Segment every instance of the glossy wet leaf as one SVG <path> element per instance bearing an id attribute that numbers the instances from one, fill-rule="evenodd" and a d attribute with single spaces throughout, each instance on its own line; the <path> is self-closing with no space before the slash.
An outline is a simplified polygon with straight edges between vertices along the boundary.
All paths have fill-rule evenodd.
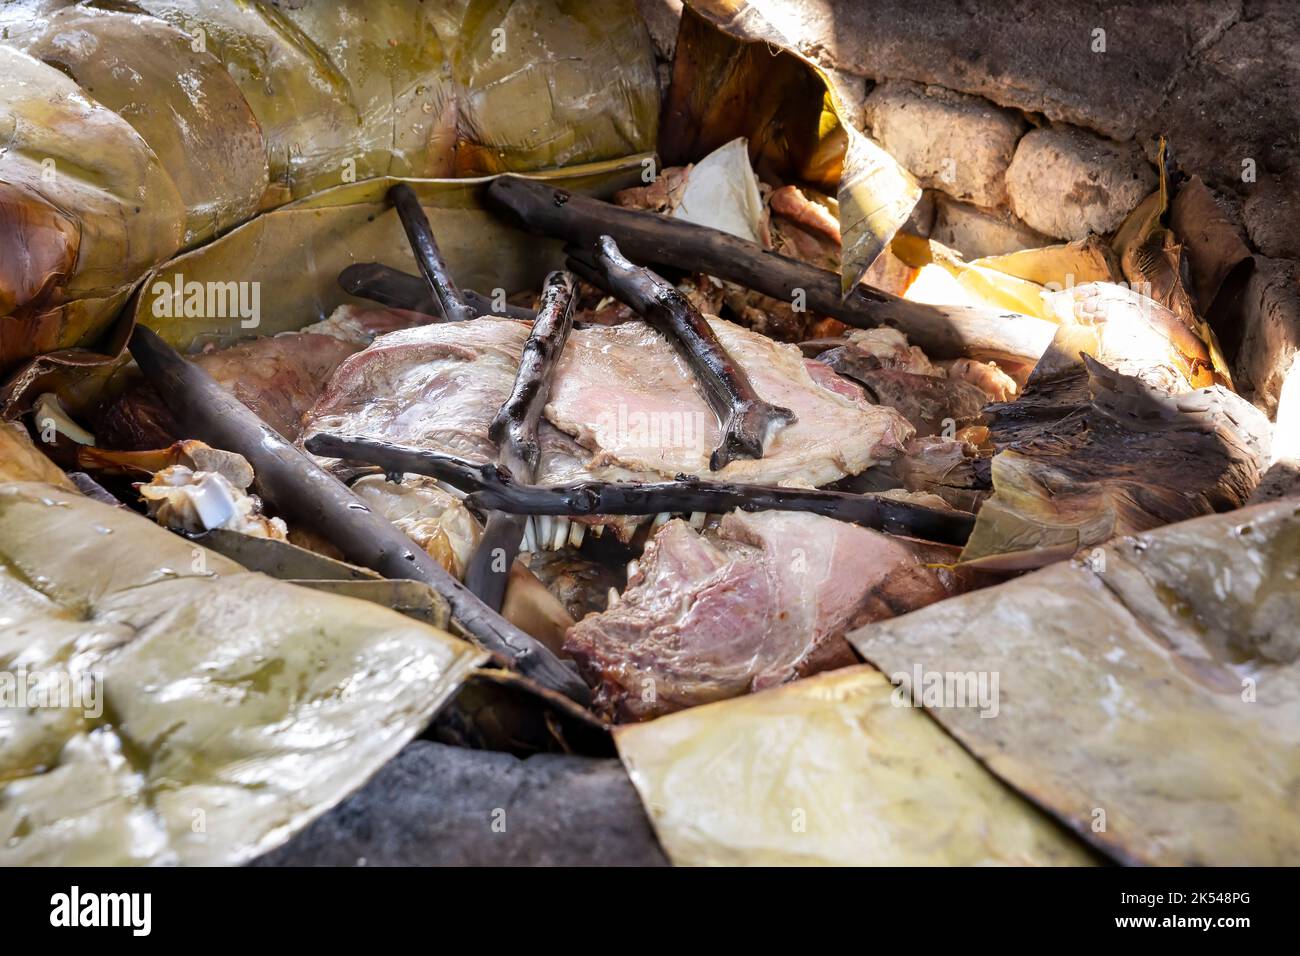
<path id="1" fill-rule="evenodd" d="M 872 667 L 860 666 L 826 673 L 762 693 L 694 708 L 646 723 L 615 728 L 618 752 L 641 796 L 665 851 L 677 865 L 1076 865 L 1090 863 L 1089 854 L 1043 814 L 992 777 L 919 709 L 900 705 L 890 679 Z"/>
<path id="2" fill-rule="evenodd" d="M 78 7 L 61 9 L 30 24 L 18 46 L 32 56 L 66 73 L 92 98 L 121 116 L 150 145 L 175 185 L 187 210 L 183 244 L 199 243 L 253 215 L 267 187 L 267 150 L 261 129 L 238 86 L 215 56 L 194 51 L 190 36 L 152 16 Z"/>
<path id="3" fill-rule="evenodd" d="M 264 214 L 207 245 L 161 265 L 146 280 L 133 315 L 179 348 L 192 348 L 206 342 L 229 343 L 235 339 L 294 330 L 327 317 L 340 303 L 360 302 L 338 287 L 337 274 L 355 262 L 378 261 L 411 273 L 418 272 L 400 221 L 384 197 L 396 180 L 377 179 L 334 188 Z M 538 288 L 547 271 L 563 266 L 562 243 L 533 237 L 506 224 L 483 208 L 479 201 L 485 179 L 468 180 L 408 180 L 426 212 L 442 252 L 458 284 L 491 296 L 497 288 L 509 293 Z M 636 157 L 546 174 L 542 177 L 575 190 L 605 194 L 639 180 L 641 161 Z M 244 282 L 245 303 L 251 306 L 254 287 L 258 314 L 254 319 L 241 317 L 235 299 L 224 295 L 208 301 L 207 288 L 238 288 Z M 205 290 L 189 309 L 188 283 Z"/>
<path id="4" fill-rule="evenodd" d="M 1120 861 L 1163 865 L 1294 865 L 1300 858 L 1300 825 L 1292 797 L 1300 786 L 1300 594 L 1300 512 L 1294 499 L 1196 519 L 1101 546 L 1077 563 L 1065 563 L 853 632 L 849 638 L 867 659 L 886 671 L 998 673 L 1001 693 L 998 717 L 985 720 L 968 707 L 934 707 L 929 713 L 996 774 Z"/>
<path id="5" fill-rule="evenodd" d="M 9 47 L 0 45 L 0 147 L 0 222 L 6 248 L 0 280 L 0 367 L 30 352 L 31 340 L 62 346 L 83 343 L 96 336 L 121 300 L 118 293 L 139 275 L 180 247 L 185 211 L 181 198 L 155 153 L 129 124 L 82 92 L 73 81 L 58 70 Z M 63 300 L 73 300 L 77 306 L 59 308 Z"/>
<path id="6" fill-rule="evenodd" d="M 375 604 L 293 586 L 250 571 L 131 514 L 43 484 L 13 483 L 0 486 L 0 581 L 5 610 L 0 628 L 0 669 L 82 677 L 101 690 L 71 701 L 81 707 L 0 708 L 0 862 L 7 864 L 239 863 L 277 845 L 360 785 L 419 731 L 485 655 L 470 645 Z"/>

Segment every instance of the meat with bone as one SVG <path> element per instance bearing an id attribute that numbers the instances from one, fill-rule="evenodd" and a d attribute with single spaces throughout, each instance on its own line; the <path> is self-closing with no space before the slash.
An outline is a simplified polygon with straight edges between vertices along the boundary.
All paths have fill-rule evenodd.
<path id="1" fill-rule="evenodd" d="M 911 434 L 911 428 L 894 409 L 873 406 L 823 386 L 812 376 L 798 349 L 713 317 L 709 323 L 728 354 L 747 372 L 756 392 L 766 401 L 793 411 L 797 419 L 772 437 L 761 459 L 733 460 L 717 471 L 709 471 L 709 457 L 719 438 L 718 422 L 696 388 L 689 369 L 662 337 L 643 323 L 628 323 L 616 328 L 575 330 L 566 350 L 546 413 L 551 422 L 594 452 L 591 465 L 595 470 L 610 464 L 667 477 L 686 474 L 726 481 L 813 486 L 828 483 L 894 457 Z"/>
<path id="2" fill-rule="evenodd" d="M 619 720 L 640 720 L 757 690 L 823 670 L 855 662 L 842 634 L 853 627 L 906 612 L 952 595 L 962 588 L 959 579 L 947 570 L 928 567 L 929 562 L 952 560 L 953 551 L 894 537 L 820 516 L 771 512 L 726 514 L 715 535 L 700 535 L 678 519 L 663 526 L 650 542 L 619 601 L 604 613 L 589 615 L 569 630 L 564 647 L 596 688 L 594 705 L 607 716 Z"/>
<path id="3" fill-rule="evenodd" d="M 311 408 L 342 361 L 370 343 L 376 335 L 428 321 L 428 317 L 411 312 L 343 305 L 322 321 L 295 332 L 263 337 L 194 355 L 190 358 L 287 440 L 296 440 L 300 433 L 302 415 Z M 187 437 L 155 391 L 143 382 L 127 388 L 119 397 L 92 415 L 98 437 L 106 448 L 141 450 L 163 447 Z"/>
<path id="4" fill-rule="evenodd" d="M 711 320 L 716 334 L 765 400 L 793 409 L 799 418 L 771 441 L 764 459 L 734 461 L 715 473 L 708 470 L 709 455 L 719 435 L 716 418 L 697 390 L 689 370 L 661 335 L 641 322 L 573 330 L 557 373 L 542 429 L 538 482 L 545 484 L 586 476 L 610 480 L 655 480 L 687 474 L 741 482 L 816 486 L 850 475 L 897 454 L 912 430 L 893 409 L 876 407 L 819 385 L 797 351 L 720 320 Z M 495 459 L 495 448 L 486 431 L 512 385 L 528 326 L 507 320 L 482 318 L 463 323 L 427 326 L 386 335 L 344 363 L 308 418 L 306 435 L 322 432 L 376 438 L 457 455 L 478 463 Z"/>

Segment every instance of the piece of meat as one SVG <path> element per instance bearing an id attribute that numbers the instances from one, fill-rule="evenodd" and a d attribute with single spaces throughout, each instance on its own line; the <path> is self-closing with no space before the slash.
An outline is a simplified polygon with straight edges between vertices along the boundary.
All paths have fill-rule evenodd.
<path id="1" fill-rule="evenodd" d="M 936 376 L 944 374 L 929 359 L 919 347 L 910 345 L 904 333 L 892 328 L 882 327 L 873 329 L 851 331 L 845 336 L 847 345 L 860 355 L 865 367 L 896 369 L 922 375 Z"/>
<path id="2" fill-rule="evenodd" d="M 608 464 L 669 478 L 683 474 L 749 483 L 814 486 L 832 482 L 895 456 L 913 431 L 896 411 L 858 401 L 817 384 L 796 347 L 784 345 L 720 319 L 708 319 L 726 352 L 746 371 L 758 395 L 767 402 L 793 410 L 798 419 L 772 439 L 762 460 L 734 460 L 715 473 L 708 470 L 709 455 L 720 439 L 717 421 L 696 388 L 689 370 L 664 338 L 644 323 L 628 323 L 616 328 L 574 330 L 564 353 L 545 413 L 550 421 L 593 451 L 591 466 L 597 472 Z"/>
<path id="3" fill-rule="evenodd" d="M 854 657 L 841 635 L 852 627 L 908 611 L 958 592 L 965 582 L 946 569 L 926 567 L 938 557 L 936 549 L 817 515 L 771 512 L 726 514 L 714 535 L 699 535 L 681 520 L 663 525 L 648 546 L 619 601 L 605 612 L 586 617 L 569 630 L 564 646 L 596 689 L 594 706 L 613 720 L 641 720 L 778 684 L 816 671 L 853 663 Z"/>
<path id="4" fill-rule="evenodd" d="M 606 563 L 588 560 L 568 549 L 559 551 L 536 551 L 525 556 L 527 566 L 577 621 L 589 613 L 604 611 L 608 605 L 610 590 L 623 586 L 625 582 L 621 569 L 612 568 Z"/>
<path id="5" fill-rule="evenodd" d="M 981 389 L 991 401 L 1004 402 L 1013 399 L 1019 391 L 1016 381 L 993 362 L 982 362 L 968 358 L 961 358 L 941 364 L 952 381 L 962 381 Z"/>
<path id="6" fill-rule="evenodd" d="M 193 356 L 191 360 L 206 371 L 224 388 L 257 414 L 264 422 L 289 441 L 296 440 L 300 433 L 302 415 L 310 409 L 341 362 L 359 349 L 356 345 L 331 336 L 312 333 L 295 333 L 264 338 Z"/>
<path id="7" fill-rule="evenodd" d="M 435 480 L 424 476 L 406 475 L 399 484 L 378 475 L 367 475 L 352 483 L 351 488 L 372 511 L 393 523 L 457 579 L 462 578 L 471 555 L 481 538 L 481 529 L 473 516 L 460 500 L 437 485 Z"/>
<path id="8" fill-rule="evenodd" d="M 510 392 L 529 330 L 526 323 L 487 317 L 464 322 L 422 326 L 379 337 L 371 346 L 345 360 L 308 416 L 303 438 L 320 431 L 375 438 L 460 456 L 476 463 L 495 461 L 497 447 L 488 436 L 489 424 Z"/>
<path id="9" fill-rule="evenodd" d="M 613 200 L 615 204 L 623 207 L 665 214 L 671 214 L 680 203 L 686 188 L 692 166 L 688 165 L 681 167 L 669 167 L 659 171 L 654 181 L 645 186 L 628 188 L 616 192 Z"/>
<path id="10" fill-rule="evenodd" d="M 945 431 L 951 435 L 959 428 L 980 421 L 981 411 L 990 398 L 983 390 L 965 381 L 919 374 L 894 368 L 870 368 L 852 347 L 830 349 L 819 356 L 818 361 L 842 375 L 852 379 L 862 385 L 868 398 L 876 404 L 892 407 L 902 414 L 915 429 L 918 435 L 931 435 Z"/>
<path id="11" fill-rule="evenodd" d="M 938 496 L 960 510 L 975 512 L 992 491 L 988 457 L 980 457 L 979 450 L 964 440 L 939 436 L 921 436 L 910 441 L 904 454 L 890 466 L 908 491 L 931 493 Z"/>
<path id="12" fill-rule="evenodd" d="M 899 414 L 818 385 L 798 350 L 713 318 L 712 328 L 764 400 L 794 410 L 799 420 L 772 439 L 764 459 L 734 461 L 715 473 L 708 470 L 709 456 L 720 436 L 716 419 L 672 345 L 644 322 L 576 329 L 571 333 L 555 377 L 540 434 L 542 452 L 537 481 L 547 484 L 591 478 L 607 480 L 664 480 L 682 473 L 734 481 L 812 486 L 834 481 L 896 455 L 913 431 Z M 522 323 L 485 317 L 468 322 L 423 327 L 390 334 L 345 362 L 308 418 L 307 434 L 326 432 L 382 439 L 453 454 L 478 462 L 495 460 L 495 447 L 487 435 L 488 424 L 511 389 L 528 327 Z"/>
<path id="13" fill-rule="evenodd" d="M 297 331 L 253 339 L 224 348 L 210 348 L 191 358 L 288 441 L 296 440 L 300 433 L 302 415 L 313 406 L 342 360 L 366 346 L 378 335 L 430 321 L 428 316 L 402 310 L 340 305 L 328 318 Z M 103 448 L 126 450 L 156 449 L 188 437 L 152 386 L 139 381 L 127 387 L 115 399 L 92 410 L 91 417 Z"/>

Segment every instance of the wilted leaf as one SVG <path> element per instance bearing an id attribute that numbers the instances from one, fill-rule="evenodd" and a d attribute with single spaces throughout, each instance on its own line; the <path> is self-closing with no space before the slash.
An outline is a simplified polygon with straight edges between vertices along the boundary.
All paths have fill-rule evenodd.
<path id="1" fill-rule="evenodd" d="M 993 496 L 984 502 L 960 560 L 981 568 L 1013 570 L 1040 567 L 1117 536 L 1244 505 L 1267 464 L 1268 420 L 1252 405 L 1221 386 L 1174 395 L 1085 358 L 1087 368 L 1071 367 L 1053 377 L 1033 381 L 1018 402 L 989 406 L 991 438 L 999 450 L 992 461 Z"/>
<path id="2" fill-rule="evenodd" d="M 7 676 L 36 673 L 91 689 L 71 707 L 0 708 L 0 862 L 10 864 L 238 863 L 277 845 L 356 788 L 412 738 L 485 655 L 465 642 L 375 605 L 304 589 L 252 573 L 135 515 L 43 484 L 0 485 L 0 586 L 6 613 L 0 632 L 0 667 Z"/>
<path id="3" fill-rule="evenodd" d="M 647 723 L 615 728 L 616 746 L 671 860 L 677 865 L 1077 865 L 1091 862 L 1088 853 L 1036 809 L 1000 784 L 918 708 L 898 704 L 901 693 L 875 668 L 860 666 L 827 673 L 762 693 L 695 708 Z"/>
<path id="4" fill-rule="evenodd" d="M 120 116 L 149 144 L 173 182 L 187 208 L 183 244 L 192 245 L 245 220 L 255 212 L 267 187 L 267 149 L 258 123 L 234 80 L 213 55 L 194 51 L 190 36 L 148 15 L 76 7 L 59 10 L 30 24 L 21 42 L 10 41 L 32 56 L 66 73 L 91 97 Z"/>
<path id="5" fill-rule="evenodd" d="M 842 245 L 842 291 L 846 294 L 856 285 L 908 217 L 922 194 L 919 186 L 907 171 L 848 122 L 832 81 L 793 48 L 793 44 L 755 5 L 740 0 L 714 0 L 685 7 L 678 38 L 659 151 L 667 165 L 680 165 L 697 160 L 737 137 L 747 137 L 754 166 L 765 179 L 801 181 L 838 196 Z"/>
<path id="6" fill-rule="evenodd" d="M 987 721 L 970 708 L 938 707 L 929 712 L 994 773 L 1100 847 L 1125 862 L 1171 865 L 1294 865 L 1300 858 L 1300 820 L 1294 812 L 1294 795 L 1300 787 L 1300 590 L 1300 512 L 1293 500 L 1185 522 L 1098 548 L 1079 563 L 1065 563 L 854 632 L 849 638 L 866 658 L 887 672 L 911 670 L 999 674 L 999 716 Z"/>

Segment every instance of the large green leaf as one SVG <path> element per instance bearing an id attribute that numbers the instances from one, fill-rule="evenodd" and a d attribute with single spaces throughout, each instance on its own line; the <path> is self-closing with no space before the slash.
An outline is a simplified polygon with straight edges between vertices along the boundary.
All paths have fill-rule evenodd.
<path id="1" fill-rule="evenodd" d="M 1295 794 L 1300 791 L 1300 615 L 1300 508 L 1293 499 L 1191 520 L 1100 547 L 1078 563 L 1060 563 L 993 588 L 976 591 L 852 633 L 848 638 L 866 658 L 887 673 L 998 674 L 1000 695 L 997 717 L 987 720 L 971 707 L 937 706 L 929 712 L 992 771 L 1106 851 L 1127 862 L 1170 865 L 1294 865 L 1300 862 L 1300 819 L 1295 812 Z"/>
<path id="2" fill-rule="evenodd" d="M 119 291 L 149 267 L 173 253 L 181 244 L 186 209 L 156 154 L 128 123 L 90 98 L 62 72 L 9 47 L 0 45 L 0 218 L 3 249 L 0 266 L 0 367 L 29 348 L 29 341 L 71 344 L 98 330 L 117 304 Z M 35 329 L 20 323 L 70 299 L 96 304 L 76 321 L 63 310 L 38 321 Z"/>
<path id="3" fill-rule="evenodd" d="M 1036 809 L 1007 789 L 918 709 L 899 705 L 890 681 L 871 667 L 856 667 L 826 673 L 787 686 L 732 700 L 698 707 L 646 723 L 615 728 L 616 744 L 670 859 L 678 865 L 1076 865 L 1091 862 L 1088 853 Z"/>
<path id="4" fill-rule="evenodd" d="M 152 148 L 176 186 L 187 210 L 183 243 L 189 246 L 249 218 L 256 210 L 267 187 L 266 145 L 257 121 L 234 81 L 215 57 L 194 50 L 190 37 L 160 20 L 146 15 L 76 7 L 59 10 L 30 24 L 23 38 L 9 42 L 70 76 L 86 94 L 124 118 Z"/>
<path id="5" fill-rule="evenodd" d="M 461 640 L 375 604 L 276 581 L 165 531 L 143 517 L 44 484 L 11 482 L 0 488 L 0 670 L 13 683 L 19 673 L 82 688 L 85 696 L 66 700 L 74 706 L 0 707 L 0 864 L 238 863 L 280 844 L 362 783 L 419 731 L 486 655 Z"/>
<path id="6" fill-rule="evenodd" d="M 337 274 L 353 262 L 376 260 L 409 272 L 418 272 L 398 216 L 384 198 L 395 179 L 381 178 L 334 188 L 264 214 L 202 248 L 181 255 L 160 267 L 145 280 L 134 316 L 181 349 L 212 341 L 225 344 L 238 338 L 294 330 L 325 317 L 342 302 L 357 301 L 338 288 Z M 457 284 L 489 294 L 498 288 L 507 293 L 539 288 L 545 273 L 563 265 L 562 244 L 522 233 L 486 211 L 479 200 L 488 178 L 452 180 L 405 180 L 418 195 Z M 608 193 L 636 181 L 642 168 L 640 156 L 542 174 L 543 178 L 582 192 Z M 256 283 L 261 318 L 254 327 L 225 305 L 227 299 L 204 300 L 194 311 L 176 307 L 175 289 L 197 281 L 205 290 L 230 283 Z M 250 302 L 254 286 L 245 287 Z"/>

